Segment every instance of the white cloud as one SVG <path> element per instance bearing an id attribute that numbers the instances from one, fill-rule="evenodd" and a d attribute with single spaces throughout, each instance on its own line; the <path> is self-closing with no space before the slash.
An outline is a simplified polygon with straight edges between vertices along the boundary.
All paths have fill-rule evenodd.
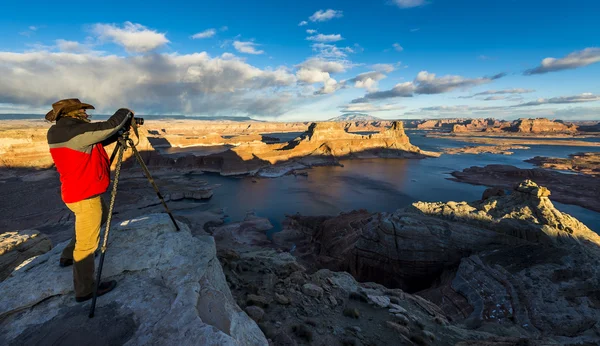
<path id="1" fill-rule="evenodd" d="M 354 53 L 354 50 L 350 47 L 338 47 L 334 45 L 330 44 L 322 43 L 316 43 L 311 46 L 314 52 L 318 52 L 318 57 L 323 58 L 341 59 L 346 58 L 348 53 Z"/>
<path id="2" fill-rule="evenodd" d="M 332 9 L 328 9 L 324 11 L 322 10 L 316 11 L 313 15 L 309 17 L 309 20 L 313 22 L 321 22 L 330 20 L 334 18 L 339 18 L 343 16 L 342 11 L 337 11 Z"/>
<path id="3" fill-rule="evenodd" d="M 307 28 L 306 33 L 311 34 L 313 34 L 317 32 L 317 30 L 312 29 L 308 29 Z"/>
<path id="4" fill-rule="evenodd" d="M 404 50 L 404 49 L 400 44 L 396 43 L 394 43 L 393 46 L 396 51 L 400 52 Z"/>
<path id="5" fill-rule="evenodd" d="M 170 42 L 163 33 L 160 33 L 156 31 L 147 29 L 146 27 L 140 24 L 136 24 L 129 22 L 125 22 L 123 29 L 113 24 L 96 24 L 93 30 L 98 35 L 101 40 L 109 40 L 124 47 L 128 52 L 145 53 L 156 49 Z"/>
<path id="6" fill-rule="evenodd" d="M 234 41 L 233 44 L 234 48 L 238 51 L 242 53 L 258 55 L 256 54 L 262 54 L 265 52 L 262 50 L 257 50 L 256 48 L 257 44 L 253 42 Z"/>
<path id="7" fill-rule="evenodd" d="M 377 90 L 377 82 L 387 77 L 386 75 L 380 72 L 374 71 L 369 71 L 371 72 L 362 73 L 351 79 L 344 82 L 349 83 L 354 83 L 354 87 L 359 88 L 363 88 L 367 89 L 367 91 L 371 92 Z"/>
<path id="8" fill-rule="evenodd" d="M 514 88 L 515 89 L 493 90 L 489 90 L 482 92 L 477 93 L 469 96 L 461 96 L 458 98 L 471 98 L 479 96 L 496 95 L 517 94 L 530 93 L 536 91 L 532 89 Z"/>
<path id="9" fill-rule="evenodd" d="M 394 64 L 375 64 L 371 66 L 375 71 L 386 72 L 384 73 L 389 73 L 395 70 L 395 68 Z M 399 66 L 399 63 L 398 64 Z"/>
<path id="10" fill-rule="evenodd" d="M 331 77 L 331 74 L 345 72 L 346 68 L 342 62 L 334 61 L 330 61 L 320 58 L 311 58 L 296 66 L 297 67 L 296 78 L 301 82 L 308 84 L 323 83 L 323 87 L 313 94 L 328 94 L 334 92 L 344 86 L 338 84 L 336 80 Z"/>
<path id="11" fill-rule="evenodd" d="M 600 95 L 595 95 L 591 93 L 584 93 L 579 95 L 573 96 L 565 96 L 549 98 L 549 99 L 544 98 L 540 98 L 534 101 L 529 102 L 511 106 L 514 107 L 537 106 L 547 104 L 567 104 L 576 103 L 591 102 L 600 101 Z"/>
<path id="12" fill-rule="evenodd" d="M 192 36 L 192 39 L 200 39 L 213 37 L 216 33 L 216 29 L 212 28 L 211 28 L 198 33 L 197 33 Z"/>
<path id="13" fill-rule="evenodd" d="M 457 89 L 464 89 L 483 84 L 489 83 L 494 80 L 503 77 L 505 74 L 500 74 L 490 77 L 471 78 L 466 78 L 459 76 L 449 75 L 437 78 L 435 74 L 424 71 L 420 71 L 415 79 L 416 87 L 417 85 L 415 92 L 419 94 L 436 94 L 448 92 Z"/>
<path id="14" fill-rule="evenodd" d="M 308 22 L 306 21 L 302 21 L 297 25 L 300 26 L 304 26 L 308 24 Z"/>
<path id="15" fill-rule="evenodd" d="M 88 53 L 82 54 L 41 52 L 19 53 L 0 52 L 0 103 L 36 107 L 49 107 L 54 102 L 67 96 L 72 95 L 95 105 L 98 112 L 110 112 L 122 107 L 130 107 L 139 112 L 153 113 L 222 114 L 245 114 L 279 115 L 291 97 L 280 89 L 295 85 L 296 78 L 284 68 L 272 70 L 260 69 L 235 58 L 212 58 L 206 53 L 185 54 L 155 54 L 143 56 L 120 57 L 115 55 L 103 56 Z M 273 94 L 274 87 L 279 91 Z"/>
<path id="16" fill-rule="evenodd" d="M 338 41 L 343 40 L 342 36 L 339 34 L 330 34 L 326 35 L 322 34 L 317 34 L 319 35 L 310 36 L 306 38 L 307 40 L 319 42 L 334 42 Z"/>
<path id="17" fill-rule="evenodd" d="M 358 112 L 363 113 L 379 112 L 384 111 L 400 110 L 406 108 L 403 106 L 394 104 L 378 105 L 374 105 L 370 103 L 351 103 L 340 107 L 342 113 Z"/>
<path id="18" fill-rule="evenodd" d="M 411 31 L 409 32 L 416 32 L 420 30 L 420 28 L 414 28 L 409 30 Z"/>
<path id="19" fill-rule="evenodd" d="M 573 69 L 589 65 L 600 62 L 600 48 L 592 47 L 591 48 L 587 48 L 580 51 L 576 51 L 569 54 L 566 57 L 558 59 L 551 57 L 546 58 L 542 60 L 541 65 L 535 68 L 527 70 L 523 73 L 526 75 L 541 74 L 569 69 Z"/>
<path id="20" fill-rule="evenodd" d="M 56 39 L 56 44 L 59 50 L 63 52 L 75 53 L 79 53 L 84 52 L 88 50 L 88 48 L 80 43 L 75 41 L 70 41 L 62 39 L 58 39 L 57 41 Z"/>
<path id="21" fill-rule="evenodd" d="M 502 77 L 506 74 L 499 74 L 489 77 L 471 78 L 471 79 L 458 76 L 449 75 L 441 77 L 436 77 L 436 75 L 425 71 L 420 71 L 413 82 L 406 82 L 398 84 L 390 90 L 372 92 L 368 93 L 362 98 L 353 100 L 352 103 L 359 103 L 371 100 L 384 99 L 398 97 L 411 97 L 415 94 L 438 94 L 448 92 L 457 89 L 467 89 L 471 87 L 492 82 L 494 80 Z"/>
<path id="22" fill-rule="evenodd" d="M 410 8 L 422 6 L 427 4 L 428 2 L 424 0 L 392 0 L 394 4 L 401 8 Z"/>

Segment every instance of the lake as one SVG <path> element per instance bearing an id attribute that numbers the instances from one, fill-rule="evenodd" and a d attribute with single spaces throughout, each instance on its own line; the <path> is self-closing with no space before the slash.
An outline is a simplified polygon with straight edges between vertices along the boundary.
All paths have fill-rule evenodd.
<path id="1" fill-rule="evenodd" d="M 288 176 L 272 179 L 259 179 L 251 177 L 223 177 L 217 174 L 203 174 L 196 177 L 220 186 L 214 190 L 213 198 L 205 203 L 206 208 L 224 207 L 229 221 L 242 221 L 247 212 L 253 211 L 259 216 L 269 218 L 275 227 L 274 231 L 281 229 L 281 223 L 286 214 L 319 215 L 335 215 L 357 209 L 391 212 L 417 201 L 472 201 L 480 199 L 485 186 L 478 186 L 447 180 L 451 172 L 473 166 L 481 166 L 489 164 L 508 164 L 524 168 L 532 168 L 532 164 L 522 161 L 535 156 L 567 157 L 571 153 L 582 151 L 600 151 L 600 147 L 574 147 L 537 145 L 528 150 L 514 150 L 515 155 L 473 154 L 444 155 L 440 157 L 419 160 L 409 159 L 367 159 L 342 161 L 344 167 L 316 167 L 308 170 L 308 176 Z M 444 147 L 458 147 L 470 144 L 450 139 L 426 138 L 420 131 L 407 131 L 412 143 L 426 150 L 440 151 Z M 600 232 L 600 214 L 581 207 L 553 202 L 558 209 L 574 216 L 596 232 Z M 286 140 L 299 134 L 285 134 Z M 269 136 L 284 137 L 284 134 L 268 134 Z"/>

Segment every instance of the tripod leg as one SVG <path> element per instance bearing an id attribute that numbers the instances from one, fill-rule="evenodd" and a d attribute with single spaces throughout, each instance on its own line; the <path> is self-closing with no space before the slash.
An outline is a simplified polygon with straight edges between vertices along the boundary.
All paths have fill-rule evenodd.
<path id="1" fill-rule="evenodd" d="M 101 255 L 93 290 L 93 298 L 89 314 L 89 318 L 93 318 L 96 304 L 98 287 L 100 284 L 102 270 L 106 251 L 112 216 L 119 178 L 123 155 L 126 145 L 119 142 L 118 143 L 112 156 L 114 157 L 117 149 L 118 149 L 118 157 L 117 162 L 111 195 L 111 199 L 108 212 L 102 247 L 101 248 Z"/>
<path id="2" fill-rule="evenodd" d="M 117 142 L 113 151 L 110 158 L 109 163 L 109 167 L 111 167 L 115 157 L 117 153 L 120 148 L 121 144 L 120 142 Z"/>
<path id="3" fill-rule="evenodd" d="M 177 231 L 181 230 L 180 229 L 175 220 L 158 188 L 147 167 L 132 140 L 130 138 L 129 143 L 137 160 L 142 168 L 151 185 L 152 185 L 158 197 L 162 203 L 171 219 Z"/>

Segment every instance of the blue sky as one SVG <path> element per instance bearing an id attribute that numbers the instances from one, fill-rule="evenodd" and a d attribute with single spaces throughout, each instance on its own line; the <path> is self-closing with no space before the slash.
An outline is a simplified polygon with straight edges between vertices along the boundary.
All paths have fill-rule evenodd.
<path id="1" fill-rule="evenodd" d="M 374 0 L 370 1 L 319 1 L 289 2 L 279 1 L 161 2 L 105 1 L 100 3 L 31 1 L 26 3 L 11 1 L 0 6 L 0 113 L 44 112 L 57 99 L 75 97 L 95 105 L 98 113 L 106 113 L 124 105 L 144 114 L 245 115 L 268 120 L 321 120 L 356 111 L 384 118 L 487 117 L 509 118 L 542 116 L 569 119 L 600 119 L 600 26 L 597 22 L 600 4 L 592 0 L 554 2 L 531 0 Z"/>

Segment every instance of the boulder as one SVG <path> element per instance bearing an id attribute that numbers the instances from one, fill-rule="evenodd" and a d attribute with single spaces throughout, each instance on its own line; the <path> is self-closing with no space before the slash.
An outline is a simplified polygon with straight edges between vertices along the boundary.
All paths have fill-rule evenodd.
<path id="1" fill-rule="evenodd" d="M 112 229 L 103 270 L 103 279 L 115 279 L 119 283 L 115 290 L 99 298 L 94 323 L 87 319 L 89 303 L 76 303 L 74 299 L 71 268 L 61 268 L 57 265 L 60 254 L 66 243 L 61 244 L 17 270 L 6 280 L 0 284 L 2 295 L 0 302 L 0 344 L 33 344 L 37 343 L 66 344 L 126 343 L 131 345 L 152 344 L 254 345 L 267 345 L 267 340 L 256 324 L 234 301 L 217 258 L 214 240 L 208 236 L 193 237 L 186 224 L 180 224 L 181 231 L 176 232 L 167 214 L 151 214 L 144 217 L 123 222 Z M 47 330 L 55 333 L 38 333 Z"/>

